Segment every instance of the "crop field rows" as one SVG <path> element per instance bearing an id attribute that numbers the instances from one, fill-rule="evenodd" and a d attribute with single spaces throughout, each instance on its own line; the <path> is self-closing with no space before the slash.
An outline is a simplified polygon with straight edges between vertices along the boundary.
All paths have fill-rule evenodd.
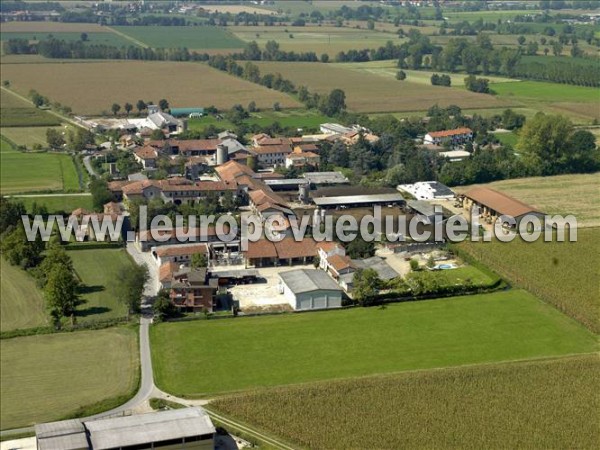
<path id="1" fill-rule="evenodd" d="M 600 426 L 596 419 L 600 403 L 600 396 L 592 394 L 600 391 L 600 360 L 597 354 L 548 360 L 423 371 L 261 390 L 217 399 L 209 404 L 209 408 L 307 448 L 347 449 L 352 448 L 460 448 L 469 449 L 492 448 L 594 448 L 600 437 Z"/>

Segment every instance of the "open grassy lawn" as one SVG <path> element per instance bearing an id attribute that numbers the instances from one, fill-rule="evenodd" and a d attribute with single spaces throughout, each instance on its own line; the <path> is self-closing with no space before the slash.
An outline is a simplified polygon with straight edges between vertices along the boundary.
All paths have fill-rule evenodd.
<path id="1" fill-rule="evenodd" d="M 203 26 L 198 27 L 180 26 L 171 26 L 167 27 L 153 26 L 119 26 L 113 28 L 118 31 L 127 35 L 151 47 L 158 48 L 166 48 L 185 47 L 190 50 L 217 49 L 244 49 L 245 43 L 226 29 L 217 27 Z"/>
<path id="2" fill-rule="evenodd" d="M 281 50 L 300 52 L 314 52 L 319 56 L 325 52 L 332 58 L 341 51 L 347 51 L 352 49 L 377 48 L 386 44 L 390 40 L 396 43 L 402 43 L 396 35 L 372 30 L 352 28 L 347 27 L 317 26 L 294 27 L 289 25 L 281 26 L 258 27 L 250 26 L 237 26 L 229 27 L 236 36 L 246 42 L 256 41 L 262 49 L 270 39 L 279 42 Z"/>
<path id="3" fill-rule="evenodd" d="M 81 114 L 96 114 L 109 110 L 113 103 L 123 104 L 127 102 L 134 104 L 140 99 L 157 101 L 162 98 L 167 99 L 172 107 L 183 106 L 193 106 L 206 107 L 212 105 L 227 110 L 237 103 L 245 105 L 254 100 L 259 108 L 271 108 L 276 101 L 284 108 L 301 106 L 298 102 L 289 96 L 229 75 L 201 63 L 173 62 L 126 61 L 114 62 L 93 62 L 79 63 L 2 64 L 3 78 L 10 79 L 15 90 L 25 96 L 32 88 L 53 100 L 72 107 L 75 112 Z M 102 86 L 102 89 L 90 89 L 90 86 Z"/>
<path id="4" fill-rule="evenodd" d="M 596 333 L 600 333 L 600 295 L 600 247 L 598 243 L 600 239 L 600 228 L 579 228 L 577 235 L 577 242 L 545 242 L 541 240 L 531 243 L 524 242 L 519 239 L 509 243 L 493 242 L 486 243 L 476 242 L 463 242 L 458 246 L 516 285 L 525 288 L 583 324 Z"/>
<path id="5" fill-rule="evenodd" d="M 178 395 L 200 395 L 337 378 L 344 378 L 402 371 L 587 352 L 595 351 L 597 344 L 592 333 L 523 290 L 389 305 L 386 309 L 360 308 L 338 311 L 238 319 L 159 324 L 151 328 L 153 362 L 157 381 L 162 390 Z"/>
<path id="6" fill-rule="evenodd" d="M 496 83 L 491 87 L 496 93 L 498 98 L 513 102 L 525 107 L 534 108 L 545 112 L 556 113 L 567 115 L 578 121 L 585 119 L 589 122 L 593 119 L 600 119 L 600 109 L 598 105 L 600 98 L 600 90 L 595 88 L 534 81 L 523 81 L 507 83 Z"/>
<path id="7" fill-rule="evenodd" d="M 60 124 L 59 118 L 43 110 L 37 109 L 30 103 L 23 100 L 15 95 L 8 92 L 4 89 L 0 89 L 0 127 L 20 127 L 43 126 L 56 126 Z"/>
<path id="8" fill-rule="evenodd" d="M 504 145 L 509 145 L 514 147 L 518 141 L 518 136 L 516 133 L 512 132 L 507 132 L 509 133 L 494 133 L 494 136 Z"/>
<path id="9" fill-rule="evenodd" d="M 600 199 L 598 195 L 600 173 L 593 174 L 581 174 L 523 178 L 493 182 L 485 185 L 512 196 L 548 214 L 573 214 L 577 218 L 579 227 L 595 227 L 600 226 Z M 456 191 L 465 192 L 469 190 L 472 186 L 456 187 Z"/>
<path id="10" fill-rule="evenodd" d="M 289 110 L 275 111 L 266 109 L 255 113 L 251 113 L 249 118 L 243 122 L 250 125 L 259 125 L 263 127 L 268 126 L 276 122 L 283 127 L 287 127 L 307 129 L 318 129 L 320 124 L 331 120 L 331 118 L 311 110 Z M 188 129 L 193 130 L 202 130 L 208 126 L 212 125 L 218 128 L 229 129 L 235 128 L 235 125 L 225 119 L 218 120 L 216 117 L 209 115 L 198 119 L 190 119 L 188 122 Z"/>
<path id="11" fill-rule="evenodd" d="M 37 126 L 35 127 L 20 127 L 0 128 L 0 133 L 12 141 L 19 145 L 22 145 L 31 150 L 35 144 L 39 144 L 44 148 L 48 147 L 46 136 L 47 129 L 52 128 L 62 133 L 66 132 L 64 126 L 48 127 L 41 127 Z"/>
<path id="12" fill-rule="evenodd" d="M 67 252 L 72 259 L 75 271 L 82 281 L 81 296 L 84 303 L 78 307 L 78 315 L 84 320 L 97 320 L 126 316 L 126 307 L 117 300 L 115 286 L 117 274 L 130 268 L 132 264 L 124 249 L 91 249 L 87 250 L 72 250 Z"/>
<path id="13" fill-rule="evenodd" d="M 397 66 L 397 60 L 386 60 L 382 61 L 376 61 L 361 63 L 334 63 L 333 65 L 338 67 L 386 77 L 395 80 L 396 74 L 400 70 Z M 439 74 L 446 73 L 439 71 L 411 70 L 403 69 L 407 76 L 404 82 L 414 83 L 431 86 L 431 76 L 435 73 Z M 457 74 L 447 73 L 451 78 L 453 87 L 464 86 L 464 80 L 467 74 Z M 490 83 L 502 83 L 515 82 L 519 80 L 502 77 L 486 76 L 490 81 Z"/>
<path id="14" fill-rule="evenodd" d="M 422 84 L 396 80 L 390 77 L 385 77 L 362 70 L 357 70 L 355 65 L 312 63 L 257 62 L 262 74 L 278 72 L 298 85 L 306 85 L 310 91 L 315 91 L 321 93 L 329 93 L 332 89 L 339 88 L 345 91 L 348 108 L 353 111 L 368 112 L 423 111 L 437 103 L 441 106 L 446 106 L 454 104 L 464 108 L 479 108 L 502 107 L 511 104 L 489 95 L 472 93 L 459 88 L 451 88 L 436 86 L 427 86 Z"/>
<path id="15" fill-rule="evenodd" d="M 94 23 L 75 23 L 44 21 L 13 21 L 0 24 L 0 29 L 3 33 L 42 33 L 46 34 L 50 33 L 54 34 L 63 33 L 76 33 L 81 34 L 82 32 L 91 33 L 112 33 L 110 28 Z"/>
<path id="16" fill-rule="evenodd" d="M 81 32 L 42 32 L 31 31 L 27 32 L 2 32 L 2 40 L 17 39 L 27 39 L 32 41 L 48 39 L 51 36 L 56 39 L 68 41 L 77 41 L 81 40 Z M 87 36 L 86 45 L 105 45 L 121 47 L 130 45 L 133 43 L 115 33 L 109 32 L 86 32 Z"/>
<path id="17" fill-rule="evenodd" d="M 71 156 L 66 154 L 48 153 L 25 153 L 17 150 L 4 139 L 0 139 L 0 193 L 5 194 L 10 194 L 41 191 L 79 191 L 79 185 L 77 173 Z"/>
<path id="18" fill-rule="evenodd" d="M 15 199 L 23 203 L 27 211 L 31 212 L 34 203 L 40 207 L 42 206 L 46 208 L 50 214 L 55 213 L 60 213 L 64 212 L 69 213 L 78 208 L 83 208 L 89 210 L 93 210 L 93 204 L 91 195 L 66 195 L 47 197 L 42 196 L 26 197 L 20 197 L 16 196 Z"/>
<path id="19" fill-rule="evenodd" d="M 0 377 L 2 400 L 0 406 L 1 428 L 7 429 L 31 425 L 35 423 L 57 420 L 77 412 L 80 408 L 94 405 L 100 408 L 109 409 L 125 401 L 125 397 L 131 396 L 137 387 L 139 374 L 138 349 L 136 334 L 131 328 L 120 327 L 101 330 L 43 335 L 0 340 L 2 372 Z"/>
<path id="20" fill-rule="evenodd" d="M 0 331 L 7 331 L 15 329 L 36 327 L 45 325 L 47 322 L 47 316 L 44 307 L 44 300 L 41 292 L 37 287 L 32 277 L 20 268 L 11 265 L 3 259 L 0 259 L 1 278 L 0 289 Z"/>
<path id="21" fill-rule="evenodd" d="M 305 448 L 349 449 L 448 448 L 472 449 L 529 448 L 596 448 L 600 437 L 600 424 L 597 413 L 600 406 L 600 360 L 597 354 L 555 359 L 414 372 L 269 389 L 217 399 L 209 404 L 210 408 Z"/>

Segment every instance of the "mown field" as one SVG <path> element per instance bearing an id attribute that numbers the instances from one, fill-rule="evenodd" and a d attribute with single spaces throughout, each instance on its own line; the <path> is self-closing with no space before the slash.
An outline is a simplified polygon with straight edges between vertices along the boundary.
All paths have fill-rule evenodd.
<path id="1" fill-rule="evenodd" d="M 246 43 L 239 39 L 226 29 L 217 27 L 203 26 L 196 27 L 180 26 L 171 26 L 167 27 L 153 26 L 115 26 L 114 29 L 131 37 L 151 47 L 158 48 L 167 48 L 184 47 L 190 50 L 217 49 L 243 49 Z"/>
<path id="2" fill-rule="evenodd" d="M 548 214 L 573 214 L 577 219 L 579 227 L 595 227 L 600 226 L 600 200 L 598 193 L 600 172 L 593 174 L 585 174 L 563 175 L 547 177 L 536 177 L 507 180 L 489 183 L 487 186 L 512 196 Z M 464 186 L 456 189 L 460 192 L 465 192 L 473 186 Z"/>
<path id="3" fill-rule="evenodd" d="M 2 281 L 0 284 L 0 331 L 7 331 L 15 329 L 36 327 L 45 325 L 47 322 L 47 316 L 44 306 L 44 300 L 41 292 L 37 287 L 33 278 L 24 271 L 17 267 L 11 265 L 3 259 L 0 259 L 0 278 Z"/>
<path id="4" fill-rule="evenodd" d="M 319 56 L 325 52 L 332 58 L 341 51 L 347 51 L 353 49 L 376 48 L 384 45 L 390 40 L 396 43 L 401 43 L 400 39 L 396 35 L 365 29 L 358 29 L 346 27 L 318 26 L 293 27 L 287 25 L 283 26 L 256 27 L 252 26 L 236 26 L 228 27 L 238 38 L 246 42 L 256 41 L 262 49 L 270 39 L 279 42 L 281 50 L 300 52 L 314 52 Z"/>
<path id="5" fill-rule="evenodd" d="M 59 118 L 45 111 L 36 108 L 30 103 L 25 101 L 1 88 L 0 93 L 0 127 L 20 127 L 43 126 L 56 126 L 60 124 Z"/>
<path id="6" fill-rule="evenodd" d="M 369 112 L 423 111 L 437 103 L 441 106 L 447 106 L 453 104 L 466 108 L 478 108 L 503 107 L 511 104 L 489 95 L 472 93 L 459 88 L 451 88 L 401 81 L 360 70 L 352 69 L 354 65 L 348 66 L 344 64 L 257 62 L 262 73 L 280 73 L 286 78 L 290 79 L 297 85 L 306 85 L 310 91 L 315 91 L 321 93 L 329 93 L 332 89 L 339 88 L 345 91 L 347 107 L 352 111 Z"/>
<path id="7" fill-rule="evenodd" d="M 81 320 L 97 320 L 121 317 L 126 317 L 126 307 L 116 299 L 116 277 L 120 272 L 128 270 L 133 264 L 124 250 L 120 249 L 91 249 L 89 250 L 74 250 L 68 251 L 68 255 L 72 258 L 75 271 L 83 284 L 80 289 L 83 302 L 77 309 L 77 314 Z"/>
<path id="8" fill-rule="evenodd" d="M 334 67 L 338 67 L 371 74 L 383 76 L 395 80 L 396 74 L 400 70 L 397 66 L 397 60 L 386 60 L 384 61 L 376 61 L 361 63 L 333 63 Z M 446 73 L 440 71 L 411 70 L 403 69 L 408 77 L 402 82 L 408 82 L 431 86 L 431 76 L 435 73 L 439 74 Z M 464 80 L 467 74 L 457 74 L 447 73 L 450 77 L 454 87 L 460 86 L 464 86 Z M 490 81 L 491 84 L 498 83 L 518 82 L 519 80 L 502 77 L 486 76 Z"/>
<path id="9" fill-rule="evenodd" d="M 283 127 L 288 127 L 308 129 L 318 129 L 320 124 L 331 121 L 331 118 L 314 111 L 305 109 L 301 110 L 285 110 L 281 111 L 265 110 L 250 114 L 249 118 L 244 120 L 244 123 L 251 125 L 258 125 L 262 127 L 268 126 L 276 122 Z M 192 119 L 188 120 L 188 129 L 193 130 L 202 130 L 211 125 L 220 128 L 228 128 L 232 129 L 236 126 L 226 119 L 217 119 L 216 117 L 208 115 L 199 119 Z"/>
<path id="10" fill-rule="evenodd" d="M 492 87 L 499 99 L 512 102 L 519 105 L 550 113 L 567 115 L 575 119 L 588 119 L 588 123 L 593 119 L 600 119 L 600 109 L 598 105 L 600 98 L 600 91 L 595 88 L 534 81 L 522 81 L 517 83 L 495 83 Z"/>
<path id="11" fill-rule="evenodd" d="M 94 405 L 108 409 L 125 401 L 125 397 L 131 396 L 137 387 L 139 374 L 139 362 L 136 332 L 129 328 L 112 328 L 103 330 L 43 335 L 0 340 L 0 358 L 2 369 L 0 380 L 2 399 L 0 406 L 1 429 L 10 429 L 59 419 L 76 412 L 81 408 Z"/>
<path id="12" fill-rule="evenodd" d="M 487 243 L 477 242 L 462 242 L 459 247 L 513 283 L 528 290 L 580 322 L 596 333 L 600 333 L 600 295 L 600 248 L 598 244 L 600 237 L 600 228 L 579 228 L 577 235 L 577 242 L 545 242 L 541 239 L 530 244 L 517 239 L 510 243 L 492 242 Z"/>
<path id="13" fill-rule="evenodd" d="M 68 32 L 81 34 L 82 32 L 91 33 L 112 33 L 110 28 L 94 23 L 73 23 L 44 21 L 13 21 L 9 22 L 0 23 L 0 29 L 2 33 L 50 33 L 55 34 Z"/>
<path id="14" fill-rule="evenodd" d="M 48 145 L 46 135 L 48 128 L 52 128 L 62 133 L 66 131 L 64 126 L 57 126 L 55 127 L 20 127 L 0 128 L 0 134 L 14 142 L 25 147 L 30 150 L 37 144 L 47 149 Z"/>
<path id="15" fill-rule="evenodd" d="M 284 108 L 301 106 L 296 100 L 284 94 L 223 73 L 204 64 L 196 63 L 123 61 L 119 62 L 96 62 L 76 63 L 2 64 L 3 78 L 10 79 L 15 90 L 25 96 L 32 88 L 53 100 L 69 106 L 78 114 L 98 114 L 104 111 L 110 112 L 111 105 L 116 102 L 122 105 L 126 102 L 134 104 L 140 99 L 157 102 L 162 98 L 166 98 L 172 107 L 183 106 L 198 106 L 205 107 L 213 105 L 226 110 L 238 103 L 244 106 L 254 100 L 259 108 L 271 108 L 276 101 Z M 89 86 L 102 86 L 102 89 L 94 89 Z"/>
<path id="16" fill-rule="evenodd" d="M 514 147 L 517 144 L 518 140 L 518 136 L 515 132 L 502 133 L 498 132 L 500 133 L 493 133 L 495 137 L 499 140 L 501 144 L 505 145 L 509 145 Z"/>
<path id="17" fill-rule="evenodd" d="M 79 185 L 78 176 L 71 156 L 66 154 L 48 153 L 25 153 L 17 150 L 4 139 L 0 139 L 0 194 L 10 194 L 41 191 L 79 191 Z"/>
<path id="18" fill-rule="evenodd" d="M 28 32 L 2 32 L 2 40 L 17 39 L 26 39 L 31 41 L 48 39 L 50 37 L 61 40 L 70 41 L 80 41 L 82 32 L 46 32 L 30 31 Z M 86 32 L 87 38 L 85 41 L 86 45 L 105 45 L 121 47 L 130 45 L 133 43 L 115 33 L 109 32 Z"/>
<path id="19" fill-rule="evenodd" d="M 498 293 L 389 305 L 386 309 L 366 308 L 305 314 L 237 319 L 235 325 L 229 320 L 158 324 L 151 329 L 152 351 L 155 376 L 160 388 L 175 395 L 196 396 L 262 387 L 402 371 L 595 351 L 597 344 L 589 331 L 525 291 L 518 290 Z"/>
<path id="20" fill-rule="evenodd" d="M 597 419 L 597 412 L 600 407 L 600 377 L 596 376 L 600 368 L 600 358 L 595 354 L 556 359 L 415 372 L 269 389 L 222 398 L 210 403 L 209 408 L 306 448 L 348 449 L 447 448 L 475 449 L 490 448 L 596 448 L 600 437 L 600 424 Z"/>
<path id="21" fill-rule="evenodd" d="M 64 195 L 47 197 L 43 196 L 21 197 L 15 197 L 15 199 L 23 203 L 27 211 L 31 213 L 34 203 L 39 207 L 43 206 L 47 209 L 49 213 L 60 213 L 64 212 L 69 213 L 78 208 L 83 208 L 89 210 L 93 210 L 93 204 L 91 195 L 70 195 L 66 194 Z"/>

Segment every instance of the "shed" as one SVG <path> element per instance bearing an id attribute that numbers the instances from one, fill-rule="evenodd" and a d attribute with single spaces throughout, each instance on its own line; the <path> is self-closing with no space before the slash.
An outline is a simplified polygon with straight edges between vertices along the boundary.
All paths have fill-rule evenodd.
<path id="1" fill-rule="evenodd" d="M 311 269 L 298 269 L 280 273 L 280 292 L 287 300 L 294 310 L 311 310 L 320 309 L 337 308 L 342 306 L 342 290 L 334 280 L 324 271 Z"/>

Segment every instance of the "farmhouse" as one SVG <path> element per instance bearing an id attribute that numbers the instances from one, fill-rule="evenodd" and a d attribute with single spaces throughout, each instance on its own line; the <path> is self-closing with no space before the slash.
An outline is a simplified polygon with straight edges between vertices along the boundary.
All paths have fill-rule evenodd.
<path id="1" fill-rule="evenodd" d="M 287 156 L 292 152 L 292 147 L 288 144 L 278 144 L 276 145 L 270 145 L 254 147 L 252 150 L 256 155 L 258 164 L 269 166 L 285 165 Z"/>
<path id="2" fill-rule="evenodd" d="M 272 242 L 266 239 L 261 239 L 254 242 L 248 242 L 248 246 L 247 250 L 243 252 L 245 261 L 247 267 L 251 266 L 255 267 L 292 265 L 297 264 L 309 264 L 317 255 L 317 250 L 315 241 L 311 238 L 305 238 L 300 241 L 297 241 L 291 237 L 286 237 L 278 242 Z"/>
<path id="3" fill-rule="evenodd" d="M 425 135 L 424 140 L 424 144 L 443 145 L 443 144 L 456 145 L 463 144 L 473 139 L 473 131 L 469 128 L 456 128 L 458 129 L 440 131 L 430 132 Z"/>
<path id="4" fill-rule="evenodd" d="M 193 269 L 186 268 L 178 272 L 174 273 L 170 285 L 170 291 L 169 295 L 172 302 L 179 310 L 187 312 L 212 312 L 216 306 L 215 294 L 218 280 L 209 278 L 207 268 Z"/>
<path id="5" fill-rule="evenodd" d="M 199 407 L 188 408 L 119 417 L 94 420 L 87 420 L 75 419 L 36 425 L 35 430 L 38 450 L 93 450 L 158 448 L 167 447 L 171 448 L 212 450 L 214 446 L 214 440 L 215 428 L 206 412 Z"/>
<path id="6" fill-rule="evenodd" d="M 531 215 L 543 219 L 543 213 L 528 205 L 512 197 L 492 189 L 485 187 L 475 187 L 466 192 L 463 196 L 463 207 L 469 211 L 474 206 L 480 207 L 480 217 L 484 218 L 488 223 L 492 223 L 499 217 L 503 215 L 514 217 L 517 227 L 524 216 Z"/>
<path id="7" fill-rule="evenodd" d="M 152 250 L 152 254 L 155 258 L 159 266 L 169 262 L 174 262 L 180 264 L 188 264 L 191 260 L 192 256 L 196 254 L 202 254 L 208 258 L 209 254 L 208 248 L 206 243 L 201 243 L 197 244 L 190 244 L 176 245 L 162 246 Z"/>
<path id="8" fill-rule="evenodd" d="M 280 281 L 280 293 L 283 295 L 294 310 L 311 310 L 320 309 L 337 308 L 342 306 L 342 291 L 334 280 L 332 280 L 325 272 L 318 270 L 301 269 L 279 273 Z"/>
<path id="9" fill-rule="evenodd" d="M 299 168 L 303 168 L 307 166 L 316 167 L 320 164 L 320 156 L 312 151 L 305 151 L 299 146 L 294 148 L 293 152 L 286 156 L 285 164 L 286 168 L 294 167 Z"/>
<path id="10" fill-rule="evenodd" d="M 144 146 L 134 151 L 133 155 L 136 161 L 142 165 L 145 170 L 157 168 L 158 153 L 153 147 L 149 146 Z"/>
<path id="11" fill-rule="evenodd" d="M 235 196 L 238 191 L 238 187 L 235 182 L 231 183 L 218 181 L 201 181 L 195 182 L 182 178 L 170 178 L 166 180 L 148 180 L 133 182 L 125 185 L 121 187 L 122 196 L 124 200 L 129 201 L 136 199 L 143 199 L 148 200 L 159 199 L 166 203 L 183 204 L 193 204 L 206 198 L 211 195 L 217 199 L 224 196 L 228 192 Z"/>

